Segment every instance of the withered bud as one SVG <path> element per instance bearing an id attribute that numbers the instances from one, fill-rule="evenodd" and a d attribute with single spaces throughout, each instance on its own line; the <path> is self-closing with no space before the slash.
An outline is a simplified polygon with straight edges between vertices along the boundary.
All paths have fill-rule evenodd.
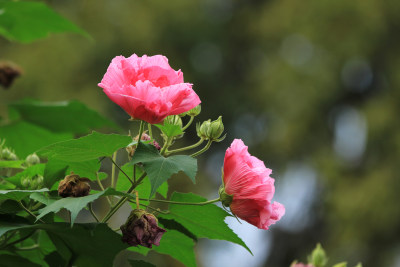
<path id="1" fill-rule="evenodd" d="M 126 152 L 127 151 L 130 158 L 132 158 L 135 152 L 137 145 L 136 143 L 132 145 L 128 145 L 126 148 Z M 141 137 L 142 142 L 143 141 L 146 141 L 151 140 L 151 137 L 145 133 L 143 133 Z M 155 146 L 160 152 L 161 148 L 160 145 L 154 140 L 151 144 Z M 137 142 L 139 137 L 138 138 L 138 134 L 133 140 Z"/>
<path id="2" fill-rule="evenodd" d="M 140 245 L 145 247 L 152 248 L 152 244 L 153 245 L 159 246 L 160 242 L 162 236 L 166 230 L 162 228 L 158 227 L 158 222 L 157 218 L 153 215 L 143 210 L 139 209 L 134 209 L 130 214 L 125 224 L 120 227 L 122 234 L 122 241 L 132 246 L 136 246 Z"/>
<path id="3" fill-rule="evenodd" d="M 79 175 L 75 175 L 72 171 L 71 174 L 66 176 L 59 184 L 58 191 L 59 196 L 64 197 L 62 198 L 69 197 L 80 197 L 89 195 L 90 190 L 89 179 L 84 177 L 82 179 Z"/>
<path id="4" fill-rule="evenodd" d="M 9 88 L 12 84 L 15 78 L 16 78 L 21 75 L 21 70 L 17 67 L 11 64 L 7 63 L 0 63 L 0 85 L 1 85 L 5 88 Z"/>

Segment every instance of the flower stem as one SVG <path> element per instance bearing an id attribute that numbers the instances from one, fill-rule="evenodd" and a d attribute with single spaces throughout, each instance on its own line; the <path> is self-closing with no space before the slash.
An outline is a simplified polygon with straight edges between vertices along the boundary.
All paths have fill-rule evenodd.
<path id="1" fill-rule="evenodd" d="M 32 213 L 29 209 L 25 207 L 21 201 L 19 201 L 19 205 L 30 215 L 34 217 L 35 219 L 40 221 L 40 222 L 44 223 L 44 221 L 40 219 L 37 219 L 37 216 Z"/>
<path id="2" fill-rule="evenodd" d="M 113 162 L 111 173 L 111 187 L 114 188 L 115 188 L 115 169 L 116 163 L 115 163 L 117 155 L 117 151 L 115 151 L 112 156 L 111 158 L 112 164 Z"/>
<path id="3" fill-rule="evenodd" d="M 212 140 L 209 140 L 205 147 L 197 152 L 193 153 L 191 156 L 191 157 L 195 157 L 203 153 L 208 150 L 212 143 Z"/>
<path id="4" fill-rule="evenodd" d="M 191 149 L 195 148 L 202 144 L 204 141 L 205 140 L 201 138 L 198 142 L 190 146 L 185 147 L 173 150 L 167 152 L 166 155 L 170 155 L 171 154 L 180 152 Z"/>
<path id="5" fill-rule="evenodd" d="M 148 125 L 148 129 L 150 138 L 153 139 L 152 130 L 152 126 L 149 122 Z"/>
<path id="6" fill-rule="evenodd" d="M 108 221 L 115 213 L 128 199 L 128 197 L 123 197 L 114 205 L 102 220 L 101 222 L 104 223 Z M 129 194 L 133 192 L 134 190 L 141 182 L 146 176 L 148 174 L 144 173 L 143 173 L 135 183 L 128 189 L 127 193 Z"/>
<path id="7" fill-rule="evenodd" d="M 99 178 L 99 176 L 98 172 L 96 172 L 96 176 L 97 182 L 99 185 L 102 191 L 106 190 L 105 189 Z M 106 198 L 109 204 L 111 205 L 111 199 L 110 201 L 109 196 L 106 196 Z"/>
<path id="8" fill-rule="evenodd" d="M 194 120 L 194 116 L 191 116 L 189 122 L 182 128 L 182 132 L 183 131 L 189 127 L 193 121 Z"/>
<path id="9" fill-rule="evenodd" d="M 134 183 L 131 179 L 120 167 L 115 161 L 115 157 L 114 159 L 112 158 L 110 158 L 113 164 L 114 169 L 116 166 L 122 174 L 123 173 L 132 184 Z M 114 189 L 116 185 L 114 182 L 113 182 L 115 178 L 112 177 L 112 182 L 111 184 Z M 114 172 L 112 169 L 112 173 L 114 176 Z"/>
<path id="10" fill-rule="evenodd" d="M 168 137 L 167 138 L 164 144 L 163 145 L 163 146 L 160 152 L 161 155 L 164 155 L 166 150 L 169 146 L 170 140 L 172 138 Z"/>
<path id="11" fill-rule="evenodd" d="M 175 204 L 182 205 L 198 205 L 200 206 L 209 204 L 214 203 L 220 201 L 220 198 L 216 199 L 210 200 L 209 201 L 193 203 L 194 202 L 181 202 L 165 200 L 155 199 L 138 199 L 140 200 L 151 201 L 163 203 Z"/>
<path id="12" fill-rule="evenodd" d="M 138 136 L 138 140 L 137 141 L 139 146 L 140 141 L 141 143 L 141 138 L 144 131 L 144 122 L 142 121 L 140 121 L 139 132 Z"/>
<path id="13" fill-rule="evenodd" d="M 92 207 L 92 203 L 89 203 L 88 206 L 88 208 L 91 214 L 94 218 L 96 221 L 97 222 L 99 222 L 99 220 L 95 213 L 94 212 Z"/>

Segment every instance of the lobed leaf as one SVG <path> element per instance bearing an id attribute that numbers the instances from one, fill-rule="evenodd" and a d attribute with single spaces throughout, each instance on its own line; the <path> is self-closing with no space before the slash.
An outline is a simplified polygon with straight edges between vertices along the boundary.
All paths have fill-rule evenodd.
<path id="1" fill-rule="evenodd" d="M 231 216 L 225 210 L 213 204 L 209 204 L 201 206 L 195 205 L 182 205 L 170 204 L 169 209 L 170 213 L 166 214 L 160 214 L 159 217 L 166 219 L 174 220 L 179 223 L 198 238 L 205 238 L 229 241 L 240 245 L 247 249 L 251 253 L 250 249 L 246 245 L 227 225 L 224 221 L 227 216 Z M 207 199 L 192 193 L 186 193 L 188 194 L 174 192 L 171 198 L 171 201 L 195 203 L 207 201 Z"/>
<path id="2" fill-rule="evenodd" d="M 164 125 L 156 124 L 155 126 L 161 130 L 167 137 L 174 137 L 183 134 L 182 128 L 178 125 L 169 124 L 165 123 Z"/>
<path id="3" fill-rule="evenodd" d="M 45 156 L 67 162 L 79 162 L 97 159 L 100 157 L 111 156 L 114 152 L 120 148 L 125 147 L 131 142 L 131 137 L 125 135 L 111 134 L 102 134 L 95 131 L 88 135 L 80 138 L 56 143 L 43 148 L 38 151 L 39 154 Z"/>
<path id="4" fill-rule="evenodd" d="M 67 132 L 77 134 L 84 134 L 88 132 L 92 129 L 107 126 L 116 128 L 116 125 L 112 122 L 105 118 L 95 111 L 90 109 L 85 105 L 78 101 L 67 101 L 47 103 L 28 99 L 9 105 L 9 112 L 12 112 L 21 119 L 25 121 L 39 126 L 54 132 Z"/>
<path id="5" fill-rule="evenodd" d="M 29 155 L 41 148 L 57 142 L 67 140 L 72 138 L 74 136 L 70 133 L 54 133 L 46 129 L 28 122 L 22 121 L 15 121 L 11 123 L 0 127 L 0 138 L 6 140 L 6 146 L 10 147 L 15 150 L 16 154 L 21 158 L 24 158 Z"/>
<path id="6" fill-rule="evenodd" d="M 50 191 L 46 188 L 42 188 L 44 189 L 36 190 L 0 190 L 0 200 L 10 199 L 11 200 L 20 201 L 26 197 L 32 194 L 33 193 L 37 193 Z"/>
<path id="7" fill-rule="evenodd" d="M 0 9 L 1 13 L 0 20 L 0 35 L 2 35 L 6 38 L 13 41 L 19 41 L 24 43 L 28 43 L 40 38 L 46 37 L 49 33 L 72 32 L 80 34 L 88 37 L 89 35 L 84 31 L 66 19 L 59 15 L 43 3 L 36 2 L 14 1 L 0 1 Z"/>
<path id="8" fill-rule="evenodd" d="M 189 156 L 184 155 L 180 155 L 168 157 L 163 157 L 153 145 L 148 145 L 140 143 L 137 148 L 135 152 L 134 156 L 130 163 L 133 164 L 142 163 L 145 170 L 149 178 L 151 184 L 151 188 L 150 197 L 152 197 L 160 186 L 169 179 L 172 175 L 182 171 L 195 183 L 195 178 L 197 171 L 197 160 Z"/>
<path id="9" fill-rule="evenodd" d="M 112 188 L 107 188 L 106 190 L 90 195 L 82 197 L 78 197 L 74 198 L 74 197 L 63 198 L 52 203 L 39 211 L 39 216 L 38 214 L 37 219 L 39 219 L 46 215 L 50 213 L 56 213 L 63 208 L 68 209 L 71 213 L 71 225 L 73 225 L 76 218 L 79 212 L 83 209 L 90 203 L 103 196 L 115 195 L 128 197 L 130 198 L 134 198 L 134 196 L 121 192 L 117 191 Z"/>

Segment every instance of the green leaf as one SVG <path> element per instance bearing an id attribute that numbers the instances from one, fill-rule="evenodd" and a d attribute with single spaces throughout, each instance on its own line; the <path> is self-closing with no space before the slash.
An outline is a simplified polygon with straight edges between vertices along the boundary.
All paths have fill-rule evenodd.
<path id="1" fill-rule="evenodd" d="M 139 192 L 139 197 L 148 199 L 150 198 L 151 188 L 150 180 L 146 177 L 141 184 L 134 189 Z M 130 181 L 125 177 L 125 175 L 120 172 L 119 172 L 116 186 L 116 190 L 121 191 L 127 191 L 130 187 L 132 185 Z M 129 163 L 124 164 L 121 168 L 129 177 L 133 177 L 133 166 Z M 163 183 L 157 190 L 157 192 L 165 198 L 167 197 L 168 188 L 168 184 L 167 183 Z M 136 171 L 136 177 L 141 177 L 139 176 L 143 173 L 142 172 L 137 166 Z M 140 203 L 147 205 L 149 204 L 148 201 L 140 201 Z M 133 204 L 131 205 L 135 205 L 137 204 Z"/>
<path id="2" fill-rule="evenodd" d="M 179 223 L 192 233 L 199 238 L 205 238 L 221 240 L 226 240 L 240 245 L 247 249 L 251 253 L 250 249 L 246 245 L 227 225 L 224 221 L 226 216 L 230 216 L 225 210 L 213 204 L 209 204 L 201 206 L 195 205 L 178 205 L 170 204 L 169 208 L 170 214 L 160 214 L 159 217 L 174 220 Z M 174 192 L 171 199 L 173 201 L 194 203 L 208 201 L 205 198 L 191 193 L 186 194 Z"/>
<path id="3" fill-rule="evenodd" d="M 56 199 L 54 199 L 44 195 L 45 194 L 39 193 L 32 193 L 30 196 L 30 198 L 41 203 L 46 205 L 47 206 L 58 200 Z"/>
<path id="4" fill-rule="evenodd" d="M 6 38 L 13 41 L 18 41 L 26 43 L 45 37 L 50 33 L 71 32 L 77 33 L 89 37 L 87 33 L 59 15 L 43 3 L 35 2 L 13 1 L 0 1 L 0 9 L 1 13 L 0 20 L 0 34 Z"/>
<path id="5" fill-rule="evenodd" d="M 0 160 L 0 169 L 3 168 L 22 168 L 22 164 L 26 161 L 24 160 L 10 161 Z"/>
<path id="6" fill-rule="evenodd" d="M 102 266 L 107 267 L 112 265 L 115 255 L 120 251 L 128 247 L 129 246 L 121 242 L 121 236 L 113 231 L 105 224 L 94 223 L 86 224 L 76 224 L 72 227 L 67 223 L 39 224 L 32 225 L 10 222 L 7 220 L 4 221 L 0 216 L 0 235 L 10 230 L 23 229 L 40 229 L 46 231 L 54 245 L 57 247 L 58 252 L 63 256 L 68 255 L 68 260 L 71 258 L 68 266 Z M 4 224 L 8 227 L 9 230 L 4 230 Z"/>
<path id="7" fill-rule="evenodd" d="M 15 150 L 16 154 L 21 158 L 24 158 L 30 154 L 43 147 L 54 143 L 73 138 L 72 134 L 68 133 L 53 133 L 46 129 L 30 123 L 22 121 L 16 121 L 9 124 L 0 127 L 0 138 L 6 140 L 6 146 L 10 147 Z"/>
<path id="8" fill-rule="evenodd" d="M 178 125 L 169 124 L 165 123 L 164 125 L 156 124 L 155 126 L 159 128 L 167 137 L 174 137 L 183 134 L 183 132 L 180 126 Z"/>
<path id="9" fill-rule="evenodd" d="M 0 190 L 0 200 L 7 199 L 18 201 L 20 201 L 33 193 L 40 192 L 45 192 L 50 191 L 46 188 L 42 188 L 44 189 L 36 190 Z"/>
<path id="10" fill-rule="evenodd" d="M 143 163 L 144 168 L 147 173 L 150 180 L 151 186 L 151 190 L 150 197 L 154 195 L 158 188 L 172 176 L 172 175 L 182 171 L 191 178 L 194 184 L 197 170 L 197 160 L 189 156 L 181 155 L 173 156 L 166 158 L 159 154 L 158 150 L 152 145 L 148 145 L 140 143 L 137 148 L 135 152 L 134 156 L 130 163 L 135 164 L 140 162 Z"/>
<path id="11" fill-rule="evenodd" d="M 134 198 L 134 196 L 121 192 L 116 191 L 112 188 L 108 188 L 104 191 L 83 197 L 78 197 L 74 198 L 74 197 L 63 198 L 52 203 L 39 211 L 39 216 L 38 214 L 37 219 L 39 219 L 46 215 L 50 213 L 57 213 L 60 209 L 65 208 L 71 212 L 71 225 L 73 225 L 76 218 L 79 212 L 86 207 L 88 203 L 90 203 L 94 201 L 102 196 L 116 195 L 123 196 L 131 198 Z"/>
<path id="12" fill-rule="evenodd" d="M 32 267 L 40 267 L 40 265 L 34 263 L 25 258 L 19 256 L 3 254 L 4 255 L 0 255 L 0 257 L 1 267 L 13 267 L 17 266 Z"/>
<path id="13" fill-rule="evenodd" d="M 67 162 L 81 162 L 99 158 L 105 156 L 111 156 L 114 152 L 120 148 L 125 147 L 131 142 L 131 137 L 123 135 L 113 134 L 105 134 L 94 132 L 86 136 L 76 139 L 56 143 L 43 148 L 38 151 L 39 154 Z"/>
<path id="14" fill-rule="evenodd" d="M 46 164 L 41 163 L 43 164 L 37 164 L 29 167 L 21 172 L 20 172 L 13 176 L 6 179 L 9 182 L 19 187 L 21 187 L 21 178 L 26 177 L 33 177 L 37 175 L 44 175 Z"/>
<path id="15" fill-rule="evenodd" d="M 132 267 L 156 267 L 156 266 L 150 263 L 140 260 L 128 260 Z"/>
<path id="16" fill-rule="evenodd" d="M 196 261 L 194 251 L 194 241 L 190 238 L 183 234 L 177 231 L 173 230 L 169 230 L 163 234 L 160 242 L 160 246 L 153 246 L 152 250 L 153 250 L 161 254 L 169 255 L 174 258 L 178 260 L 188 267 L 196 267 Z M 129 247 L 129 250 L 139 253 L 146 256 L 150 249 L 143 247 Z"/>
<path id="17" fill-rule="evenodd" d="M 115 128 L 117 127 L 114 123 L 103 117 L 95 111 L 90 109 L 82 103 L 78 101 L 69 101 L 46 103 L 28 99 L 9 105 L 10 112 L 16 113 L 20 119 L 47 129 L 54 132 L 67 132 L 77 134 L 83 134 L 87 133 L 92 129 L 107 126 Z"/>

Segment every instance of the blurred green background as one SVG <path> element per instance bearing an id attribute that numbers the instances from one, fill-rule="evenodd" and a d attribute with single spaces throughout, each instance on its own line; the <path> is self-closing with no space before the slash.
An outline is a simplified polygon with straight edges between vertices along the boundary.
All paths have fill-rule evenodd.
<path id="1" fill-rule="evenodd" d="M 306 261 L 305 257 L 319 241 L 328 253 L 331 264 L 346 260 L 353 266 L 360 260 L 366 266 L 400 266 L 400 162 L 400 125 L 398 116 L 400 111 L 400 0 L 340 0 L 332 1 L 310 0 L 302 1 L 278 0 L 146 0 L 83 0 L 79 1 L 51 0 L 44 2 L 88 32 L 94 40 L 72 34 L 59 34 L 28 44 L 19 44 L 0 38 L 0 60 L 16 62 L 24 71 L 9 90 L 0 90 L 0 115 L 5 116 L 7 104 L 26 97 L 49 101 L 77 99 L 117 122 L 126 130 L 130 127 L 127 115 L 117 106 L 111 102 L 97 85 L 104 74 L 112 58 L 118 55 L 166 55 L 174 69 L 182 69 L 186 81 L 194 84 L 194 88 L 202 100 L 201 120 L 215 119 L 222 114 L 228 136 L 225 141 L 214 145 L 200 161 L 199 187 L 187 187 L 205 196 L 217 194 L 224 152 L 234 138 L 241 138 L 249 147 L 250 153 L 265 161 L 267 167 L 273 169 L 273 176 L 276 180 L 276 200 L 286 205 L 287 213 L 282 221 L 267 231 L 253 229 L 238 234 L 245 239 L 255 234 L 258 239 L 248 240 L 251 249 L 256 249 L 255 257 L 247 262 L 246 266 L 288 266 L 295 259 Z M 210 245 L 199 244 L 199 266 L 219 266 L 217 258 L 229 260 L 234 258 L 231 250 L 220 242 Z M 182 142 L 191 143 L 197 141 L 193 128 Z M 242 266 L 236 261 L 229 266 Z"/>

